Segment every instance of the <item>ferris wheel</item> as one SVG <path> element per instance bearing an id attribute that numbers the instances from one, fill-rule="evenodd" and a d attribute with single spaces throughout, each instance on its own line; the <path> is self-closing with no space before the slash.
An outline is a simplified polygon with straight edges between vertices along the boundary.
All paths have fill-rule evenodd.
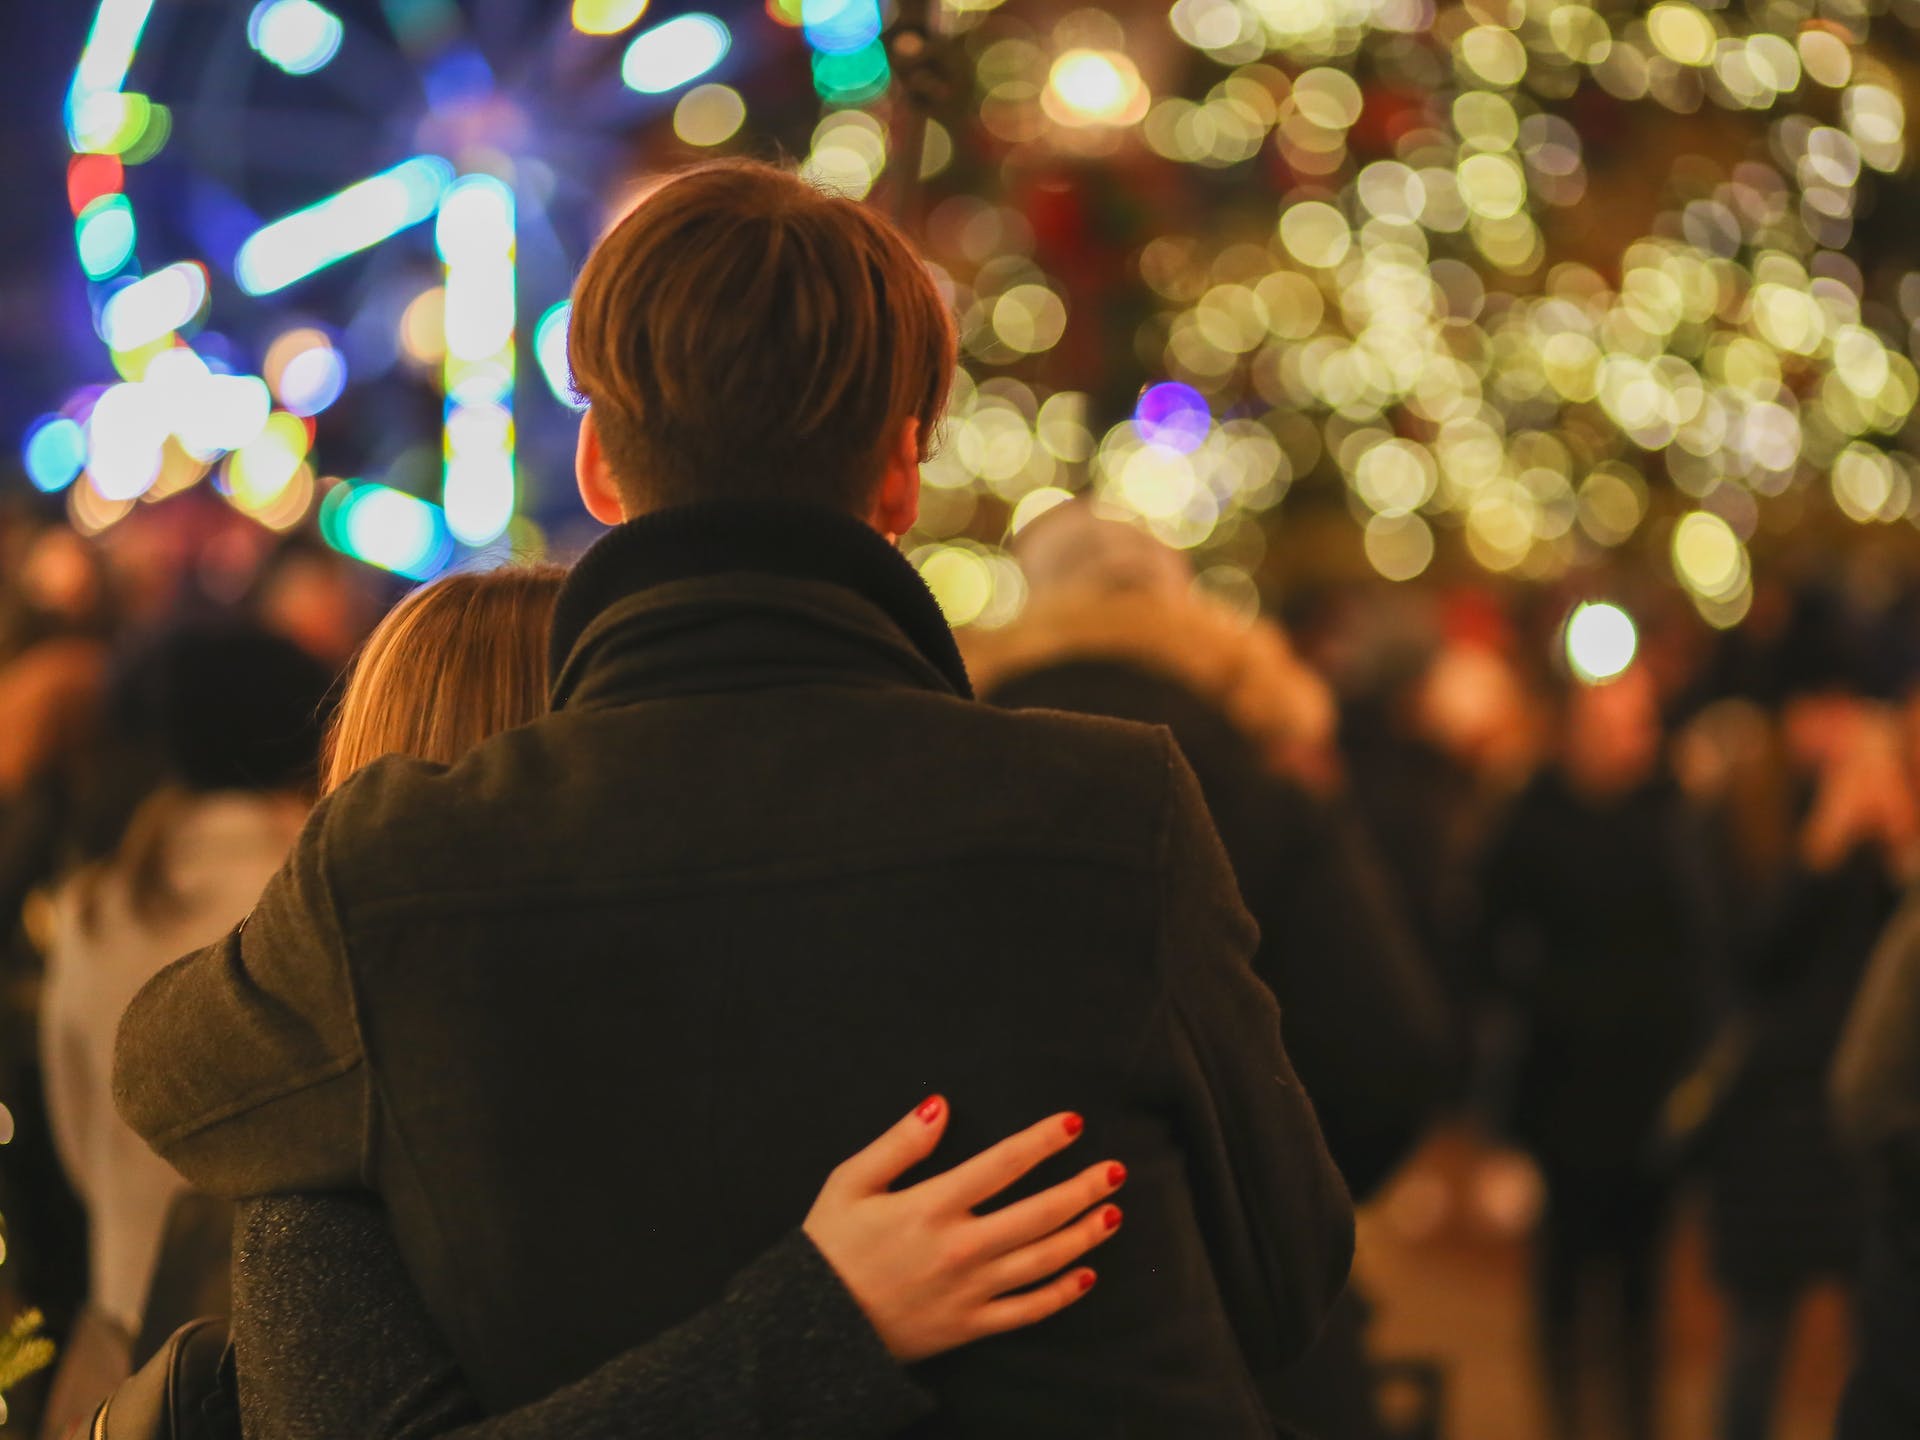
<path id="1" fill-rule="evenodd" d="M 77 525 L 104 529 L 141 501 L 209 482 L 237 509 L 278 530 L 313 516 L 335 548 L 413 579 L 525 537 L 515 531 L 567 488 L 574 407 L 564 356 L 573 271 L 599 232 L 636 128 L 670 113 L 682 141 L 714 146 L 741 128 L 746 105 L 724 79 L 761 63 L 797 29 L 811 45 L 818 90 L 857 70 L 873 95 L 887 84 L 877 0 L 773 0 L 732 23 L 702 9 L 654 15 L 638 0 L 100 0 L 65 97 L 76 260 L 88 287 L 103 383 L 84 386 L 31 428 L 23 448 L 30 480 L 45 492 L 65 491 Z"/>

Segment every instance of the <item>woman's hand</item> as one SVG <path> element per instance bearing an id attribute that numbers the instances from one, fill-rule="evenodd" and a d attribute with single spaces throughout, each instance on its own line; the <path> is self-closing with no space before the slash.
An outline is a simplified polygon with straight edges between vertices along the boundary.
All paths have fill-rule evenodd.
<path id="1" fill-rule="evenodd" d="M 972 1211 L 1077 1138 L 1083 1123 L 1077 1114 L 1056 1115 L 1007 1139 L 947 1172 L 900 1192 L 887 1188 L 899 1176 L 932 1153 L 946 1127 L 949 1111 L 943 1097 L 933 1096 L 869 1146 L 833 1170 L 804 1222 L 804 1230 L 839 1276 L 896 1359 L 908 1363 L 1049 1317 L 1079 1299 L 1094 1284 L 1094 1272 L 1084 1266 L 1058 1273 L 1117 1231 L 1122 1213 L 1116 1205 L 1093 1207 L 1124 1183 L 1125 1168 L 1106 1160 L 1052 1188 L 982 1217 Z M 1038 1289 L 1022 1290 L 1050 1276 L 1056 1277 Z"/>

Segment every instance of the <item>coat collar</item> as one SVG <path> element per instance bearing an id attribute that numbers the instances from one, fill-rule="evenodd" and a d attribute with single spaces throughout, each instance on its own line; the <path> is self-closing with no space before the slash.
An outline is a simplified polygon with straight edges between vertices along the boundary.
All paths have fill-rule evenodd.
<path id="1" fill-rule="evenodd" d="M 611 529 L 583 555 L 561 589 L 551 632 L 550 675 L 556 708 L 575 696 L 587 671 L 614 649 L 629 650 L 670 634 L 719 624 L 742 613 L 779 611 L 791 622 L 860 637 L 866 647 L 905 651 L 896 664 L 918 682 L 971 699 L 973 691 L 950 629 L 927 587 L 906 559 L 867 525 L 825 507 L 798 502 L 721 500 L 665 509 Z M 752 668 L 750 653 L 733 656 L 736 665 Z"/>

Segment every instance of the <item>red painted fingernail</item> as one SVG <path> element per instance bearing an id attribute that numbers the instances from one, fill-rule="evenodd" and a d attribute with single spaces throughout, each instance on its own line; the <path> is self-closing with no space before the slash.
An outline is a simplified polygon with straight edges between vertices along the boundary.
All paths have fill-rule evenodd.
<path id="1" fill-rule="evenodd" d="M 1066 1133 L 1070 1136 L 1078 1136 L 1084 1128 L 1084 1120 L 1078 1113 L 1070 1113 L 1064 1117 L 1063 1123 Z"/>
<path id="2" fill-rule="evenodd" d="M 1110 1231 L 1116 1229 L 1121 1224 L 1122 1213 L 1118 1206 L 1108 1206 L 1105 1210 L 1102 1217 L 1104 1227 Z"/>
<path id="3" fill-rule="evenodd" d="M 1106 1181 L 1110 1188 L 1117 1188 L 1125 1181 L 1127 1174 L 1126 1168 L 1122 1163 L 1115 1162 L 1109 1165 L 1106 1175 Z"/>
<path id="4" fill-rule="evenodd" d="M 1096 1279 L 1095 1272 L 1088 1270 L 1080 1272 L 1078 1280 L 1079 1289 L 1083 1293 L 1093 1287 Z"/>
<path id="5" fill-rule="evenodd" d="M 942 1096 L 934 1095 L 923 1101 L 916 1109 L 914 1113 L 923 1123 L 931 1124 L 936 1120 L 941 1112 L 943 1101 Z"/>

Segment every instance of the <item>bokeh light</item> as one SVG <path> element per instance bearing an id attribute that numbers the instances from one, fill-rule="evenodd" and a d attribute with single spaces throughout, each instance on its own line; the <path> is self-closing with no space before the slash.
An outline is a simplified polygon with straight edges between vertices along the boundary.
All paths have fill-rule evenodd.
<path id="1" fill-rule="evenodd" d="M 1625 609 L 1608 602 L 1585 602 L 1576 607 L 1569 616 L 1564 629 L 1565 654 L 1570 671 L 1586 684 L 1600 684 L 1618 677 L 1633 663 L 1638 647 L 1637 628 Z"/>

